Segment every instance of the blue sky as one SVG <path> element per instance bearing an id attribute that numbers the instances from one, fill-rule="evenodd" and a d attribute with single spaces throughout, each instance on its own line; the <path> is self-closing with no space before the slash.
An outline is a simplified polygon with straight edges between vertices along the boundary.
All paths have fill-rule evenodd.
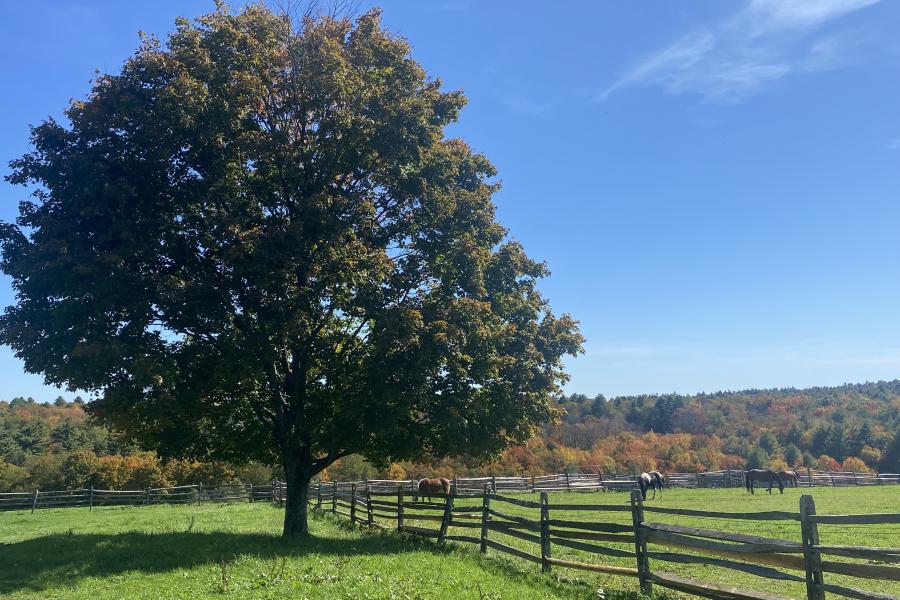
<path id="1" fill-rule="evenodd" d="M 615 3 L 482 2 L 459 0 L 399 1 L 382 2 L 385 24 L 411 41 L 415 57 L 450 89 L 463 89 L 471 102 L 450 134 L 462 137 L 497 164 L 504 187 L 496 197 L 499 218 L 534 257 L 547 261 L 554 275 L 541 286 L 557 311 L 574 314 L 588 340 L 585 354 L 569 362 L 570 392 L 612 395 L 648 392 L 692 392 L 753 387 L 825 385 L 900 377 L 900 37 L 900 3 L 874 0 L 769 0 Z M 83 98 L 94 69 L 116 70 L 136 46 L 138 29 L 164 36 L 178 15 L 190 17 L 211 10 L 212 1 L 175 0 L 147 2 L 33 0 L 8 4 L 0 28 L 0 72 L 6 93 L 0 96 L 0 159 L 3 163 L 27 151 L 27 125 L 59 114 L 70 98 Z M 0 348 L 0 398 L 29 394 L 47 401 L 57 395 Z M 11 220 L 24 191 L 0 183 L 0 220 Z M 0 280 L 0 304 L 13 301 L 8 280 Z"/>

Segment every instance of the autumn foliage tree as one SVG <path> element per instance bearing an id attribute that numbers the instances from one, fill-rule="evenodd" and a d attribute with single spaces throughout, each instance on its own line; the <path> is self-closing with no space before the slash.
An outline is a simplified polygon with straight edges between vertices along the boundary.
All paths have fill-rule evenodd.
<path id="1" fill-rule="evenodd" d="M 222 7 L 192 23 L 182 19 L 164 44 L 148 37 L 118 73 L 98 76 L 87 99 L 70 104 L 67 124 L 50 120 L 32 129 L 33 151 L 12 163 L 11 183 L 33 186 L 33 198 L 21 204 L 18 222 L 2 226 L 2 269 L 12 280 L 18 300 L 0 319 L 0 339 L 48 382 L 98 394 L 89 410 L 163 456 L 209 459 L 278 461 L 284 466 L 288 489 L 284 535 L 304 535 L 309 479 L 343 456 L 360 453 L 379 465 L 395 459 L 460 453 L 486 457 L 529 437 L 556 412 L 552 402 L 564 377 L 560 358 L 580 351 L 581 338 L 571 317 L 555 317 L 535 287 L 546 266 L 530 259 L 494 219 L 494 167 L 460 140 L 443 136 L 466 101 L 460 92 L 446 92 L 410 56 L 409 44 L 383 30 L 376 10 L 352 21 L 335 18 L 305 19 L 300 25 L 255 4 L 234 15 Z"/>

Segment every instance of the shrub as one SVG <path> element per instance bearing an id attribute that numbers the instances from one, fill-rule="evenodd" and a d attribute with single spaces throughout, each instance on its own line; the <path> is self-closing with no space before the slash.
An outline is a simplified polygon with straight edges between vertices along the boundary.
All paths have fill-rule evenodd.
<path id="1" fill-rule="evenodd" d="M 26 484 L 29 477 L 28 471 L 15 465 L 0 461 L 0 492 L 19 491 L 26 489 Z"/>
<path id="2" fill-rule="evenodd" d="M 848 457 L 843 463 L 842 467 L 844 471 L 861 472 L 871 472 L 871 469 L 860 458 L 854 457 Z"/>
<path id="3" fill-rule="evenodd" d="M 823 453 L 818 459 L 817 464 L 818 468 L 822 470 L 829 471 L 841 471 L 841 466 L 839 462 L 833 458 Z"/>

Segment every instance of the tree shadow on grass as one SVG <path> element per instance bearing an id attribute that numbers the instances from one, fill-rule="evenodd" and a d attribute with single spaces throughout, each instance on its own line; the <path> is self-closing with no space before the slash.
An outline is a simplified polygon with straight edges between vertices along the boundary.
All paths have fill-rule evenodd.
<path id="1" fill-rule="evenodd" d="M 110 577 L 133 571 L 153 574 L 230 561 L 239 556 L 251 556 L 263 559 L 316 555 L 322 557 L 399 554 L 410 550 L 410 542 L 396 535 L 365 535 L 351 538 L 311 536 L 301 540 L 289 540 L 273 534 L 208 531 L 176 531 L 148 532 L 133 531 L 113 534 L 70 533 L 49 535 L 6 545 L 0 544 L 0 596 L 26 590 L 39 591 L 55 587 L 71 585 L 75 579 L 94 577 Z M 433 551 L 442 552 L 441 548 L 433 547 Z"/>
<path id="2" fill-rule="evenodd" d="M 437 545 L 434 541 L 388 532 L 364 531 L 362 535 L 329 537 L 312 535 L 302 540 L 288 540 L 274 534 L 215 531 L 168 531 L 158 532 L 133 531 L 113 534 L 68 533 L 50 535 L 0 546 L 0 596 L 23 591 L 37 591 L 70 586 L 78 579 L 113 577 L 132 571 L 151 575 L 231 561 L 240 556 L 250 556 L 269 560 L 313 555 L 325 559 L 342 557 L 402 554 L 414 551 L 425 551 L 436 554 L 463 553 L 484 568 L 536 585 L 546 586 L 562 595 L 594 596 L 593 586 L 585 581 L 543 577 L 499 556 L 484 557 L 474 548 L 455 544 Z M 607 598 L 630 600 L 639 596 L 634 592 L 607 590 Z M 344 521 L 320 515 L 313 519 L 324 519 L 344 530 L 357 529 Z"/>

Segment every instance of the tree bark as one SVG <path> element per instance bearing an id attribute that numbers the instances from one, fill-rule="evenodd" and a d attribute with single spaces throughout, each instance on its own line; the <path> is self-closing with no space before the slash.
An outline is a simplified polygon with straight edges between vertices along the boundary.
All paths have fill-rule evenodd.
<path id="1" fill-rule="evenodd" d="M 307 519 L 309 486 L 312 475 L 309 461 L 304 461 L 300 458 L 287 453 L 284 460 L 287 498 L 285 504 L 285 510 L 283 536 L 289 538 L 299 538 L 307 536 L 309 532 Z"/>

